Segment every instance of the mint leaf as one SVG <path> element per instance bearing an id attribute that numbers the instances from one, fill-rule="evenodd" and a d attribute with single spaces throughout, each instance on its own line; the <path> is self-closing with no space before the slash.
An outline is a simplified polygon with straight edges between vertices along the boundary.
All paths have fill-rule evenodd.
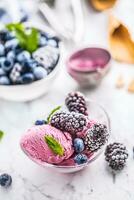
<path id="1" fill-rule="evenodd" d="M 0 139 L 1 141 L 4 135 L 4 132 L 0 130 Z"/>
<path id="2" fill-rule="evenodd" d="M 45 140 L 49 147 L 54 153 L 58 155 L 63 156 L 64 152 L 64 148 L 62 146 L 54 137 L 47 135 L 45 136 Z"/>
<path id="3" fill-rule="evenodd" d="M 6 24 L 6 28 L 10 31 L 14 31 L 17 38 L 21 47 L 26 50 L 30 52 L 31 53 L 37 49 L 39 41 L 39 34 L 37 29 L 33 28 L 31 28 L 31 32 L 29 33 L 28 34 L 24 26 L 22 25 L 24 24 L 18 23 L 12 23 L 7 25 Z"/>
<path id="4" fill-rule="evenodd" d="M 9 31 L 22 30 L 24 31 L 24 27 L 23 24 L 19 23 L 9 23 L 11 24 L 7 24 L 6 27 Z"/>
<path id="5" fill-rule="evenodd" d="M 61 107 L 62 106 L 57 106 L 59 107 L 54 108 L 51 112 L 47 118 L 47 123 L 49 123 L 53 114 L 58 111 Z"/>
<path id="6" fill-rule="evenodd" d="M 38 39 L 39 37 L 38 32 L 34 27 L 33 29 L 32 27 L 31 32 L 27 37 L 27 50 L 30 52 L 32 52 L 36 50 L 38 46 Z"/>

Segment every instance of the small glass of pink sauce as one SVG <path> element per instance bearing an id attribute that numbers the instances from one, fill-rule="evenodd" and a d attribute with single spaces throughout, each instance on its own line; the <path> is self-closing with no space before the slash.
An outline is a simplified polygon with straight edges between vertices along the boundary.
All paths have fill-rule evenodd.
<path id="1" fill-rule="evenodd" d="M 67 61 L 67 70 L 70 75 L 82 86 L 94 86 L 98 84 L 102 79 L 108 70 L 110 66 L 111 56 L 108 50 L 101 48 L 92 47 L 88 48 L 84 48 L 74 52 L 69 58 Z"/>

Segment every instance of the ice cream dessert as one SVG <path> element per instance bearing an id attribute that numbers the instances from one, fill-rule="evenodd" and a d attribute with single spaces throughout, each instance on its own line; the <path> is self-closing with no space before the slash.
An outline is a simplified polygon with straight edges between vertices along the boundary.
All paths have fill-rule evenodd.
<path id="1" fill-rule="evenodd" d="M 96 152 L 107 142 L 109 134 L 106 125 L 100 123 L 94 119 L 90 119 L 90 112 L 87 107 L 85 97 L 81 93 L 77 92 L 73 92 L 68 94 L 65 100 L 66 109 L 62 110 L 60 106 L 54 109 L 47 118 L 47 120 L 37 120 L 34 126 L 27 131 L 21 139 L 20 144 L 22 149 L 30 158 L 38 163 L 46 163 L 61 166 L 72 166 L 79 165 L 87 163 L 94 154 Z"/>
<path id="2" fill-rule="evenodd" d="M 27 154 L 34 159 L 40 160 L 40 161 L 44 162 L 57 164 L 62 162 L 64 160 L 68 159 L 72 155 L 74 151 L 72 147 L 72 139 L 69 133 L 65 132 L 63 132 L 49 125 L 41 125 L 39 126 L 35 126 L 29 129 L 26 134 L 21 140 L 21 146 L 22 148 L 26 153 Z M 56 146 L 57 144 L 57 147 L 54 147 L 54 145 Z"/>

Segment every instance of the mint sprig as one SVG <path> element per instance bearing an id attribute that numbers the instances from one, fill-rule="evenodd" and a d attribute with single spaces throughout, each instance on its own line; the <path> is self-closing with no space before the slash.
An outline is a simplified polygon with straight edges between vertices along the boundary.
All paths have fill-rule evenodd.
<path id="1" fill-rule="evenodd" d="M 61 109 L 61 106 L 58 106 L 52 110 L 47 118 L 47 123 L 49 123 L 51 119 L 52 115 L 60 109 Z"/>
<path id="2" fill-rule="evenodd" d="M 56 154 L 62 156 L 64 155 L 64 149 L 60 143 L 53 137 L 49 135 L 46 135 L 45 138 L 45 140 L 50 149 Z"/>
<path id="3" fill-rule="evenodd" d="M 24 26 L 22 25 L 24 24 L 18 23 L 10 23 L 12 24 L 7 24 L 6 27 L 9 31 L 14 31 L 17 39 L 18 39 L 20 46 L 24 49 L 30 52 L 31 53 L 35 51 L 37 49 L 39 41 L 39 33 L 37 29 L 33 28 L 31 28 L 31 30 L 28 34 Z"/>
<path id="4" fill-rule="evenodd" d="M 4 132 L 0 130 L 0 139 L 1 141 L 4 135 Z"/>

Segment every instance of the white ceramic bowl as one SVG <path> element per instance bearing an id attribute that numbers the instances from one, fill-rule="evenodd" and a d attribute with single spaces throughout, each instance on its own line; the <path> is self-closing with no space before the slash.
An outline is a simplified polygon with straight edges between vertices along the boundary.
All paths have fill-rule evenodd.
<path id="1" fill-rule="evenodd" d="M 87 163 L 80 165 L 74 165 L 70 166 L 62 165 L 57 165 L 49 164 L 45 162 L 43 162 L 39 160 L 35 159 L 25 152 L 23 148 L 22 150 L 29 158 L 30 159 L 39 165 L 47 169 L 61 173 L 71 173 L 79 171 L 87 167 L 99 157 L 102 152 L 103 152 L 106 145 L 106 143 L 101 149 L 96 152 L 89 158 Z M 110 120 L 108 115 L 104 108 L 100 105 L 93 101 L 89 100 L 87 102 L 88 107 L 88 111 L 90 119 L 96 120 L 98 122 L 106 125 L 108 129 L 109 134 L 110 136 Z"/>
<path id="2" fill-rule="evenodd" d="M 36 81 L 30 84 L 20 85 L 0 85 L 0 98 L 8 100 L 22 102 L 26 101 L 30 101 L 48 92 L 53 84 L 55 80 L 58 75 L 59 70 L 60 66 L 59 67 L 60 56 L 57 64 L 53 70 L 48 76 L 43 79 Z M 27 23 L 26 26 L 30 26 L 35 27 L 40 30 L 45 32 L 44 29 L 45 31 L 44 27 L 38 25 L 34 25 Z M 59 55 L 61 51 L 60 52 L 61 44 L 59 47 Z M 52 36 L 54 36 L 53 34 Z"/>

